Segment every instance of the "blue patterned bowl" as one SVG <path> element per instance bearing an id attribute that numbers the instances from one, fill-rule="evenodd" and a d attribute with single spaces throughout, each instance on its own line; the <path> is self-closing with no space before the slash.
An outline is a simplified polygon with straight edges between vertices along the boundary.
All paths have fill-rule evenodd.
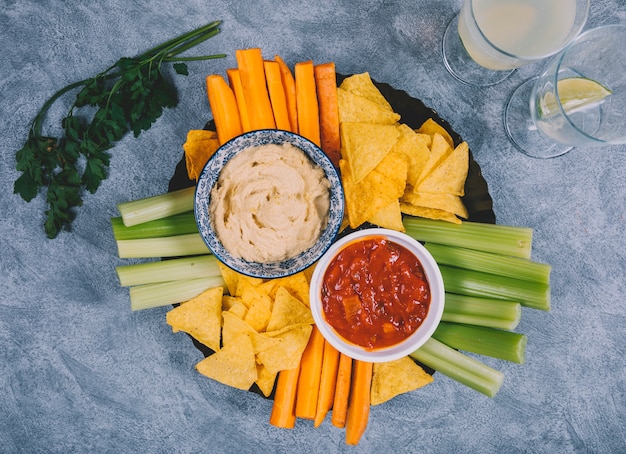
<path id="1" fill-rule="evenodd" d="M 200 175 L 196 186 L 194 207 L 196 222 L 200 233 L 209 250 L 225 265 L 242 274 L 260 278 L 277 278 L 294 274 L 307 268 L 316 262 L 332 244 L 338 233 L 343 219 L 344 209 L 344 193 L 338 173 L 330 160 L 322 150 L 312 142 L 297 134 L 281 130 L 257 130 L 240 135 L 221 146 L 209 160 Z M 299 254 L 278 262 L 254 262 L 233 256 L 220 240 L 212 223 L 209 208 L 213 189 L 218 181 L 222 169 L 235 155 L 243 150 L 260 145 L 273 144 L 281 145 L 287 142 L 303 151 L 313 163 L 322 169 L 330 184 L 329 195 L 330 206 L 326 226 L 313 246 Z"/>

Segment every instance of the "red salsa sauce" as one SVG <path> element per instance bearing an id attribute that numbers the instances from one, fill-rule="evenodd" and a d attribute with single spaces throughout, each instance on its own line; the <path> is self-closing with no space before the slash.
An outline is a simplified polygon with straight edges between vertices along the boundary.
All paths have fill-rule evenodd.
<path id="1" fill-rule="evenodd" d="M 416 331 L 427 315 L 431 299 L 430 288 L 423 268 L 417 257 L 405 247 L 381 237 L 372 237 L 349 244 L 331 261 L 324 275 L 322 290 L 322 306 L 325 318 L 340 336 L 352 343 L 372 350 L 391 346 L 400 342 Z"/>

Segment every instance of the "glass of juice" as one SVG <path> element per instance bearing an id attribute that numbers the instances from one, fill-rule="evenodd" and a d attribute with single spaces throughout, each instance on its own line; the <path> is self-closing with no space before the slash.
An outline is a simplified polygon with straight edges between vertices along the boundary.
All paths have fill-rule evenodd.
<path id="1" fill-rule="evenodd" d="M 442 51 L 445 66 L 454 77 L 463 82 L 475 86 L 488 86 L 496 84 L 504 80 L 517 68 L 550 57 L 564 48 L 582 29 L 588 16 L 590 0 L 465 0 L 459 13 L 448 25 L 444 34 Z"/>
<path id="2" fill-rule="evenodd" d="M 527 155 L 539 158 L 548 158 L 561 155 L 575 147 L 592 147 L 626 143 L 626 24 L 613 24 L 592 29 L 581 34 L 548 64 L 540 76 L 527 80 L 514 91 L 504 110 L 504 121 L 506 132 L 516 147 Z"/>

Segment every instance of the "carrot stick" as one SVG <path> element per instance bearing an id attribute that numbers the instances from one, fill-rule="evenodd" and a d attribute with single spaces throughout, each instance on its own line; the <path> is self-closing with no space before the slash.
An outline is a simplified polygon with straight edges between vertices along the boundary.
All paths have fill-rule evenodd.
<path id="1" fill-rule="evenodd" d="M 286 97 L 291 128 L 292 132 L 298 133 L 298 126 L 295 81 L 294 77 L 288 66 L 280 56 L 276 55 L 275 60 L 279 65 L 281 72 L 281 76 Z"/>
<path id="2" fill-rule="evenodd" d="M 339 359 L 339 352 L 329 343 L 325 341 L 324 352 L 318 399 L 317 408 L 314 420 L 314 427 L 317 427 L 321 424 L 332 407 L 335 394 L 335 390 L 337 378 L 337 374 Z"/>
<path id="3" fill-rule="evenodd" d="M 280 428 L 286 428 L 290 429 L 294 427 L 296 422 L 295 409 L 295 405 L 297 386 L 300 370 L 299 366 L 293 369 L 279 371 L 278 375 L 273 406 L 270 418 L 270 424 Z"/>
<path id="4" fill-rule="evenodd" d="M 296 100 L 298 115 L 298 122 L 299 134 L 303 136 L 319 146 L 321 146 L 319 117 L 319 108 L 317 98 L 314 73 L 314 66 L 312 61 L 296 62 L 295 69 L 296 95 Z"/>
<path id="5" fill-rule="evenodd" d="M 242 131 L 240 116 L 234 93 L 222 76 L 214 74 L 206 77 L 206 82 L 208 98 L 220 144 L 223 144 L 234 137 L 240 135 Z"/>
<path id="6" fill-rule="evenodd" d="M 263 129 L 273 129 L 276 127 L 271 104 L 267 87 L 264 69 L 264 62 L 260 48 L 236 49 L 236 58 L 241 78 L 245 100 L 250 120 L 250 126 L 252 130 Z"/>
<path id="7" fill-rule="evenodd" d="M 248 110 L 246 106 L 240 72 L 237 68 L 231 68 L 226 71 L 230 86 L 234 93 L 239 110 L 243 132 L 247 132 L 250 131 L 250 122 Z"/>
<path id="8" fill-rule="evenodd" d="M 347 410 L 350 392 L 352 368 L 352 359 L 344 354 L 340 353 L 335 391 L 331 421 L 334 427 L 344 428 L 346 423 Z"/>
<path id="9" fill-rule="evenodd" d="M 354 369 L 350 394 L 350 399 L 346 423 L 346 444 L 351 445 L 357 445 L 367 426 L 370 410 L 370 398 L 373 364 L 369 362 L 355 360 Z"/>
<path id="10" fill-rule="evenodd" d="M 283 86 L 280 68 L 278 63 L 274 61 L 265 61 L 264 66 L 269 94 L 277 129 L 282 129 L 287 131 L 291 131 L 291 126 L 289 118 L 287 101 L 285 91 Z"/>
<path id="11" fill-rule="evenodd" d="M 301 368 L 300 376 L 298 382 L 295 411 L 296 417 L 307 419 L 314 419 L 317 405 L 321 375 L 324 346 L 325 341 L 317 327 L 313 324 L 313 329 L 307 345 L 302 355 L 300 368 Z"/>
<path id="12" fill-rule="evenodd" d="M 314 70 L 319 108 L 320 126 L 321 146 L 322 150 L 326 153 L 336 167 L 339 167 L 340 151 L 340 140 L 339 117 L 335 63 L 331 62 L 314 65 Z"/>

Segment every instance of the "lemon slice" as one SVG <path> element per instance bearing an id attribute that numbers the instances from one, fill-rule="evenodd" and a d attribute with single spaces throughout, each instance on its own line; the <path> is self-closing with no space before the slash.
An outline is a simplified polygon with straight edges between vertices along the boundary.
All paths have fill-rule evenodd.
<path id="1" fill-rule="evenodd" d="M 607 97 L 612 93 L 607 87 L 591 79 L 580 77 L 572 77 L 559 80 L 557 85 L 560 102 L 565 112 L 569 114 L 580 109 L 601 103 Z M 545 116 L 549 116 L 558 112 L 559 108 L 554 93 L 547 93 L 542 100 L 541 110 Z"/>

